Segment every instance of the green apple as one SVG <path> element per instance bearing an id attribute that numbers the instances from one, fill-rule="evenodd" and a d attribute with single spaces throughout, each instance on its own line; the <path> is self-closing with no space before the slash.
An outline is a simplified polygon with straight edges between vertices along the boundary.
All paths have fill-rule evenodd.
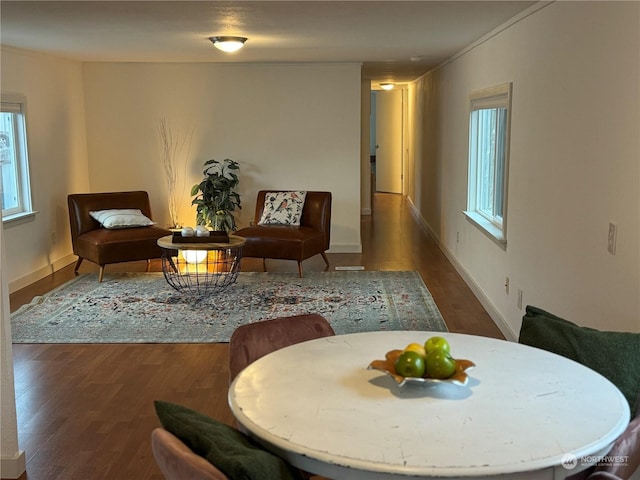
<path id="1" fill-rule="evenodd" d="M 436 350 L 441 350 L 447 353 L 450 353 L 450 346 L 448 342 L 445 338 L 438 336 L 431 337 L 425 342 L 424 347 L 427 354 L 431 351 Z"/>
<path id="2" fill-rule="evenodd" d="M 427 376 L 436 379 L 445 379 L 451 377 L 455 372 L 455 361 L 449 354 L 442 349 L 436 349 L 431 351 L 427 354 L 425 367 Z"/>
<path id="3" fill-rule="evenodd" d="M 417 352 L 408 350 L 399 355 L 399 356 L 395 363 L 395 367 L 396 373 L 404 377 L 423 377 L 425 370 L 425 359 Z"/>

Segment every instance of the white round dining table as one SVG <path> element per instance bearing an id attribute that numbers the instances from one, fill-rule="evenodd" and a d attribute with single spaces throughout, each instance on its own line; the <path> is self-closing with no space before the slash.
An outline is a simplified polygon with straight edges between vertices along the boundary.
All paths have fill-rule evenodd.
<path id="1" fill-rule="evenodd" d="M 236 419 L 247 432 L 265 447 L 303 470 L 335 479 L 415 479 L 436 478 L 459 479 L 558 479 L 575 473 L 604 456 L 629 422 L 629 406 L 620 391 L 604 377 L 580 364 L 549 352 L 513 342 L 472 335 L 415 331 L 381 331 L 333 336 L 293 345 L 274 352 L 252 363 L 236 377 L 229 389 L 229 404 Z M 450 342 L 452 357 L 470 360 L 475 363 L 464 386 L 445 382 L 401 386 L 387 373 L 366 368 L 373 360 L 385 358 L 386 351 L 403 348 L 411 342 L 422 343 L 432 335 L 443 336 Z"/>

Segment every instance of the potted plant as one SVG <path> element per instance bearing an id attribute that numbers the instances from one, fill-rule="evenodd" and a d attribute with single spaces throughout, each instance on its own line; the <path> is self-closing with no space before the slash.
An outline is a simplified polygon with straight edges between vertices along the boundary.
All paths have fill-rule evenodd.
<path id="1" fill-rule="evenodd" d="M 193 185 L 190 195 L 195 196 L 192 201 L 192 205 L 196 205 L 197 212 L 196 219 L 196 224 L 210 226 L 213 230 L 227 232 L 236 230 L 236 222 L 232 212 L 241 208 L 240 195 L 234 190 L 240 181 L 237 174 L 240 168 L 238 162 L 228 159 L 221 162 L 211 158 L 204 163 L 205 168 L 203 172 L 204 176 L 203 180 L 198 184 Z"/>

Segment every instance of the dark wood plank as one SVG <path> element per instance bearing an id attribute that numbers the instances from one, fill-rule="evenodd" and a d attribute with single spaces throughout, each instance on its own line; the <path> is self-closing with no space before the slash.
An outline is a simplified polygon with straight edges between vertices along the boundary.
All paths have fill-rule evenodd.
<path id="1" fill-rule="evenodd" d="M 227 403 L 228 379 L 228 344 L 169 344 L 13 345 L 20 448 L 27 454 L 27 472 L 20 480 L 83 480 L 120 479 L 163 480 L 150 451 L 150 432 L 158 424 L 153 407 L 153 400 L 160 399 L 183 404 L 230 424 L 234 421 Z M 330 254 L 331 267 L 361 265 L 368 270 L 418 270 L 432 294 L 451 331 L 503 338 L 499 330 L 431 238 L 420 228 L 403 198 L 397 195 L 375 194 L 374 216 L 362 218 L 363 254 Z M 10 296 L 11 311 L 74 277 L 72 265 Z M 269 271 L 297 271 L 296 262 L 266 261 Z M 146 262 L 107 266 L 107 271 L 145 271 Z M 305 271 L 321 271 L 325 269 L 324 260 L 319 256 L 303 262 Z M 256 259 L 243 259 L 243 271 L 262 271 L 262 261 Z M 80 272 L 98 272 L 97 267 L 84 261 Z M 160 262 L 152 262 L 152 270 L 160 271 Z"/>

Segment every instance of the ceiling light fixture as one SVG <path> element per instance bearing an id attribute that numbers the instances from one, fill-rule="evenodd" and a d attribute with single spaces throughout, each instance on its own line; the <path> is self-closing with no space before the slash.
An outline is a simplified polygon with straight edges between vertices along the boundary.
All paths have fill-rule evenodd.
<path id="1" fill-rule="evenodd" d="M 380 87 L 384 90 L 391 90 L 393 89 L 395 85 L 391 82 L 386 82 L 388 83 L 380 83 Z"/>
<path id="2" fill-rule="evenodd" d="M 213 36 L 208 39 L 213 43 L 215 47 L 222 51 L 229 53 L 234 52 L 242 48 L 247 39 L 248 38 L 243 37 L 231 36 Z"/>

